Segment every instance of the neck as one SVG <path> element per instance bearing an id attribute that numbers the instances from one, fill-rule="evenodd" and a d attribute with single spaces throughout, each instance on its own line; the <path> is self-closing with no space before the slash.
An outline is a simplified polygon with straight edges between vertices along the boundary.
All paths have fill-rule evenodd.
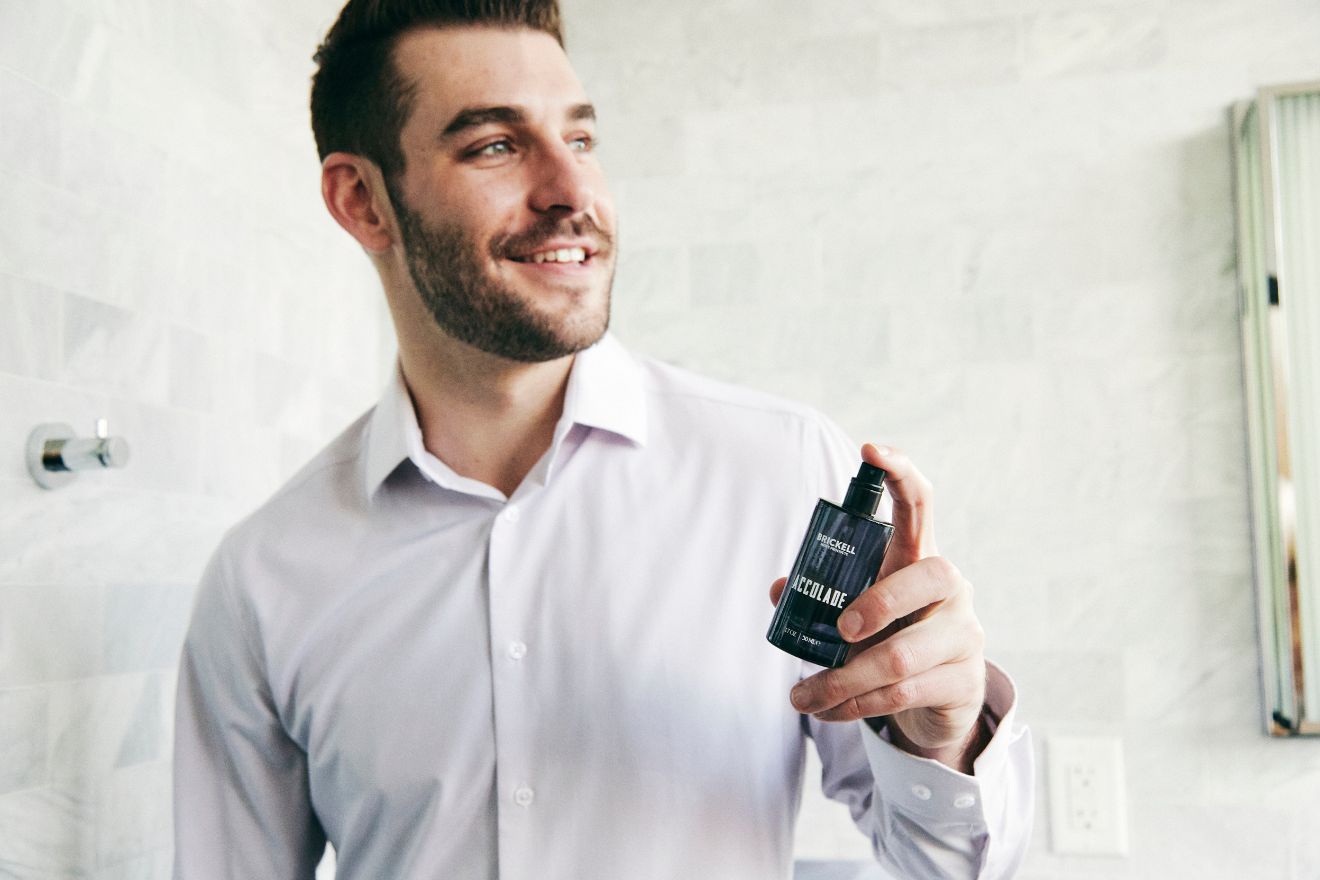
<path id="1" fill-rule="evenodd" d="M 510 496 L 551 445 L 555 427 L 561 415 L 573 355 L 542 363 L 518 363 L 446 338 L 445 344 L 400 348 L 400 362 L 417 414 L 425 447 L 458 474 L 484 482 Z"/>

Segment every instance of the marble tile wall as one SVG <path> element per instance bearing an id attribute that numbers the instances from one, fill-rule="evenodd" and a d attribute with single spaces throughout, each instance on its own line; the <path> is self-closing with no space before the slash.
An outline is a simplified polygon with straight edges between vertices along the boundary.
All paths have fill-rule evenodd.
<path id="1" fill-rule="evenodd" d="M 1048 812 L 1042 808 L 1024 879 L 1316 877 L 1320 857 L 1320 744 L 1268 742 L 1261 732 L 1251 578 L 1226 107 L 1267 83 L 1320 79 L 1320 7 L 1308 0 L 692 0 L 621 5 L 607 0 L 565 0 L 570 53 L 601 111 L 601 148 L 621 212 L 615 331 L 632 346 L 712 374 L 810 401 L 857 435 L 906 447 L 936 484 L 941 548 L 973 578 L 992 653 L 1018 679 L 1022 711 L 1042 744 L 1051 733 L 1121 736 L 1126 756 L 1132 853 L 1125 858 L 1064 858 L 1049 852 Z M 803 859 L 864 858 L 867 850 L 843 811 L 807 788 L 798 848 Z"/>
<path id="2" fill-rule="evenodd" d="M 1019 680 L 1023 714 L 1038 734 L 1096 732 L 1122 737 L 1127 755 L 1132 854 L 1119 860 L 1054 856 L 1043 809 L 1024 879 L 1314 877 L 1320 864 L 1320 744 L 1266 742 L 1258 723 L 1225 107 L 1264 83 L 1320 78 L 1320 9 L 1310 0 L 652 0 L 565 0 L 571 54 L 602 114 L 602 149 L 624 220 L 615 330 L 634 347 L 719 376 L 815 403 L 855 434 L 907 447 L 938 486 L 941 546 L 975 581 L 992 652 Z M 321 210 L 304 102 L 310 55 L 339 1 L 235 2 L 0 0 L 0 175 L 6 186 L 0 238 L 0 876 L 162 878 L 169 875 L 169 741 L 175 658 L 195 577 L 219 534 L 373 398 L 390 354 L 373 273 Z M 55 419 L 86 429 L 102 415 L 133 444 L 133 465 L 50 494 L 31 484 L 21 463 L 27 429 Z M 804 859 L 862 858 L 866 848 L 842 811 L 808 789 L 798 847 Z"/>
<path id="3" fill-rule="evenodd" d="M 223 531 L 373 400 L 391 355 L 378 283 L 366 259 L 324 213 L 305 105 L 311 53 L 335 13 L 332 4 L 303 3 L 294 8 L 247 0 L 215 6 L 174 0 L 0 2 L 0 176 L 5 192 L 0 220 L 0 871 L 0 877 L 151 880 L 171 874 L 170 764 L 175 666 L 197 575 Z M 24 447 L 31 426 L 61 420 L 88 434 L 101 416 L 132 445 L 128 469 L 87 475 L 56 493 L 37 488 L 25 472 Z"/>

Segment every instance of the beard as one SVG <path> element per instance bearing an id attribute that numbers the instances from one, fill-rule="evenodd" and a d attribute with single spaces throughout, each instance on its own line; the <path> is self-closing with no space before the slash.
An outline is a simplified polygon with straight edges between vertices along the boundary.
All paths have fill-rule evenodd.
<path id="1" fill-rule="evenodd" d="M 608 328 L 610 291 L 614 272 L 606 279 L 605 298 L 600 309 L 576 310 L 564 319 L 538 312 L 527 300 L 487 271 L 479 244 L 458 223 L 432 227 L 408 207 L 392 185 L 389 192 L 397 216 L 410 275 L 423 302 L 442 332 L 481 351 L 519 362 L 534 363 L 557 359 L 586 349 L 599 340 Z M 541 244 L 557 237 L 593 238 L 597 246 L 591 260 L 612 258 L 612 237 L 589 218 L 570 220 L 544 217 L 529 231 L 492 239 L 485 251 L 494 261 L 533 252 Z"/>

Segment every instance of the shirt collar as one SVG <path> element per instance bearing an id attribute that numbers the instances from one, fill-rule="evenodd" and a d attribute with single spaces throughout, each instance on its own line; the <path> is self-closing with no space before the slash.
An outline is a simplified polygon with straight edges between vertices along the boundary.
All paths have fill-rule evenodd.
<path id="1" fill-rule="evenodd" d="M 565 395 L 564 410 L 555 431 L 550 454 L 551 460 L 569 429 L 578 424 L 611 432 L 637 445 L 645 445 L 647 433 L 646 412 L 640 368 L 623 346 L 608 333 L 596 344 L 575 356 Z M 369 422 L 364 472 L 366 495 L 371 496 L 403 460 L 412 460 L 422 473 L 435 482 L 475 494 L 504 497 L 483 483 L 459 476 L 425 448 L 417 417 L 400 365 L 396 365 Z"/>

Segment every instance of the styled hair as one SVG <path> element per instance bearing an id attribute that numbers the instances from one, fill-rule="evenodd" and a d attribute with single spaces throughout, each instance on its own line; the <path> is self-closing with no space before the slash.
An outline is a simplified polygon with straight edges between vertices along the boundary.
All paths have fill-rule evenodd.
<path id="1" fill-rule="evenodd" d="M 312 58 L 318 66 L 311 82 L 311 123 L 320 159 L 337 150 L 361 155 L 377 163 L 388 181 L 403 173 L 405 161 L 400 141 L 400 132 L 410 116 L 417 86 L 399 72 L 394 60 L 394 49 L 402 35 L 421 28 L 474 25 L 510 28 L 527 28 L 547 33 L 564 45 L 558 0 L 349 0 Z"/>

